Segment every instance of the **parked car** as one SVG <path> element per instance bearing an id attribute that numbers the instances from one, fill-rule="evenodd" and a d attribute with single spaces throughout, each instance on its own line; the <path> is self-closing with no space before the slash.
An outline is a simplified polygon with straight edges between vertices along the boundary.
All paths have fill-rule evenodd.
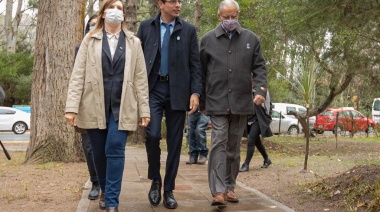
<path id="1" fill-rule="evenodd" d="M 380 98 L 375 98 L 372 105 L 372 118 L 379 126 L 380 120 Z"/>
<path id="2" fill-rule="evenodd" d="M 290 115 L 289 113 L 290 111 L 294 111 L 298 112 L 302 114 L 302 113 L 306 114 L 307 109 L 304 107 L 300 105 L 287 103 L 273 103 L 273 109 L 285 115 L 288 115 L 295 118 L 294 115 Z M 315 116 L 311 116 L 313 117 L 309 117 L 309 127 L 312 131 L 314 127 L 314 123 L 316 119 Z"/>
<path id="3" fill-rule="evenodd" d="M 29 128 L 30 130 L 30 114 L 20 110 L 14 108 L 8 107 L 0 107 L 0 131 L 12 131 L 16 134 L 21 134 L 25 133 Z"/>
<path id="4" fill-rule="evenodd" d="M 323 112 L 321 114 L 317 115 L 316 120 L 314 124 L 314 127 L 317 132 L 321 134 L 325 131 L 333 131 L 335 134 L 335 129 L 339 133 L 342 131 L 347 131 L 351 132 L 362 131 L 372 133 L 378 126 L 372 119 L 365 116 L 358 111 L 351 107 L 344 107 L 342 108 L 328 108 Z M 336 121 L 338 114 L 338 124 Z"/>
<path id="5" fill-rule="evenodd" d="M 273 133 L 276 134 L 282 133 L 286 133 L 290 135 L 295 135 L 302 131 L 302 126 L 299 124 L 297 119 L 292 116 L 286 115 L 275 110 L 272 110 L 272 122 L 270 123 L 270 127 Z M 280 122 L 280 118 L 281 120 L 281 125 Z"/>

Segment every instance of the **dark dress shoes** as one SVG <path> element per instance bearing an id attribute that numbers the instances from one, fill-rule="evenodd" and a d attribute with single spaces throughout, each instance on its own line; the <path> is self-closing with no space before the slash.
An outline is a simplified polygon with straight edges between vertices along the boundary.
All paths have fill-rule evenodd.
<path id="1" fill-rule="evenodd" d="M 262 164 L 261 168 L 267 168 L 268 166 L 272 164 L 272 163 L 269 157 L 265 159 L 263 165 Z"/>
<path id="2" fill-rule="evenodd" d="M 118 212 L 118 207 L 106 207 L 106 212 Z"/>
<path id="3" fill-rule="evenodd" d="M 101 210 L 105 210 L 106 209 L 105 204 L 105 193 L 101 193 L 99 201 L 99 207 Z"/>
<path id="4" fill-rule="evenodd" d="M 177 206 L 177 201 L 175 199 L 172 191 L 165 191 L 164 193 L 164 197 L 163 202 L 165 207 L 169 209 L 173 209 L 177 208 L 178 204 Z"/>
<path id="5" fill-rule="evenodd" d="M 91 190 L 88 196 L 88 199 L 91 200 L 95 200 L 99 198 L 100 192 L 100 185 L 97 183 L 93 183 Z"/>
<path id="6" fill-rule="evenodd" d="M 191 156 L 187 162 L 186 160 L 186 164 L 192 165 L 190 164 L 196 164 L 197 163 L 197 159 L 192 157 Z"/>
<path id="7" fill-rule="evenodd" d="M 239 172 L 245 172 L 249 171 L 249 165 L 243 164 L 241 168 L 240 167 Z"/>
<path id="8" fill-rule="evenodd" d="M 162 185 L 161 181 L 157 180 L 153 180 L 151 186 L 150 190 L 148 194 L 149 201 L 151 205 L 156 206 L 160 203 L 161 199 L 161 185 Z"/>

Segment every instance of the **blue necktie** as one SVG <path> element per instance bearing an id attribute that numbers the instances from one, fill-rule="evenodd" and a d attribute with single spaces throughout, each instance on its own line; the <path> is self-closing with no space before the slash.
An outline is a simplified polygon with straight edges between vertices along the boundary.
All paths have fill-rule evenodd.
<path id="1" fill-rule="evenodd" d="M 163 38 L 161 49 L 161 57 L 160 70 L 160 74 L 163 76 L 167 76 L 169 72 L 169 48 L 170 30 L 170 25 L 163 23 L 161 23 L 165 26 L 166 30 L 166 31 Z"/>

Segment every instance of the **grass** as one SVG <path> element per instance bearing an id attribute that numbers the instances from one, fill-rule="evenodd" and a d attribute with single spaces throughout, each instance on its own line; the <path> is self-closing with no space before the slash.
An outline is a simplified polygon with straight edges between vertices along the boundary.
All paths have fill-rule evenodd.
<path id="1" fill-rule="evenodd" d="M 57 162 L 46 162 L 48 163 L 38 164 L 36 167 L 36 169 L 45 170 L 59 169 L 61 166 L 61 164 Z"/>
<path id="2" fill-rule="evenodd" d="M 0 198 L 3 198 L 8 203 L 16 200 L 25 199 L 29 199 L 29 189 L 28 189 L 31 183 L 31 180 L 27 180 L 15 181 L 9 180 L 4 180 L 2 183 L 2 191 L 0 195 Z M 15 172 L 20 172 L 22 169 L 23 164 L 25 157 L 25 152 L 10 152 L 12 160 L 5 160 L 4 156 L 4 160 L 0 160 L 0 177 L 7 177 L 7 170 L 12 169 L 12 172 L 17 171 Z M 16 183 L 18 188 L 23 188 L 21 189 L 17 189 L 16 191 L 12 189 L 13 183 Z"/>

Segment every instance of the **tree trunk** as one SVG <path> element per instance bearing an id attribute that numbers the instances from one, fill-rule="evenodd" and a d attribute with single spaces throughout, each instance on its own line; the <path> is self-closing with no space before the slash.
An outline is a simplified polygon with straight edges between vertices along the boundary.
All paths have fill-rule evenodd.
<path id="1" fill-rule="evenodd" d="M 12 48 L 13 53 L 17 52 L 16 51 L 16 47 L 18 32 L 18 30 L 22 16 L 22 12 L 21 10 L 23 2 L 23 0 L 19 0 L 17 6 L 16 13 L 13 22 L 13 28 L 12 26 L 13 31 Z"/>
<path id="2" fill-rule="evenodd" d="M 127 26 L 128 30 L 132 31 L 133 32 L 137 32 L 136 26 L 137 20 L 137 7 L 136 0 L 128 0 L 125 6 L 126 6 L 126 11 L 127 17 L 126 15 L 125 19 Z"/>
<path id="3" fill-rule="evenodd" d="M 31 111 L 31 133 L 30 142 L 26 154 L 26 162 L 45 162 L 49 161 L 72 162 L 83 161 L 84 159 L 81 144 L 80 135 L 74 131 L 74 128 L 69 126 L 64 118 L 64 110 L 67 93 L 68 83 L 71 74 L 74 58 L 74 48 L 81 41 L 83 29 L 83 19 L 86 0 L 71 0 L 61 1 L 39 0 L 37 30 L 35 48 L 32 91 Z"/>
<path id="4" fill-rule="evenodd" d="M 133 132 L 129 132 L 128 137 L 127 143 L 130 144 L 134 144 L 132 145 L 139 144 L 145 144 L 145 128 L 138 127 L 138 129 L 137 130 Z"/>
<path id="5" fill-rule="evenodd" d="M 148 0 L 150 1 L 152 6 L 151 5 L 150 12 L 150 16 L 152 17 L 156 16 L 159 11 L 158 2 L 157 0 Z"/>
<path id="6" fill-rule="evenodd" d="M 88 4 L 87 13 L 88 17 L 90 17 L 94 15 L 95 14 L 94 11 L 94 5 L 96 1 L 92 0 L 88 0 Z"/>
<path id="7" fill-rule="evenodd" d="M 5 25 L 6 35 L 6 40 L 7 38 L 6 44 L 7 44 L 6 48 L 6 52 L 9 53 L 15 53 L 16 51 L 16 45 L 17 39 L 18 29 L 21 19 L 22 14 L 21 7 L 22 9 L 23 0 L 19 0 L 17 4 L 17 7 L 15 16 L 13 20 L 12 22 L 12 20 L 13 0 L 7 0 L 6 7 Z"/>
<path id="8" fill-rule="evenodd" d="M 307 116 L 306 123 L 306 128 L 304 128 L 306 139 L 306 148 L 305 153 L 304 166 L 304 170 L 307 170 L 307 168 L 309 153 L 310 140 L 309 137 L 310 139 L 310 134 L 305 132 L 310 132 L 309 127 L 309 119 Z M 307 109 L 307 115 L 309 111 L 309 110 L 308 106 Z"/>
<path id="9" fill-rule="evenodd" d="M 202 15 L 203 11 L 202 10 L 202 1 L 200 0 L 196 0 L 195 5 L 195 10 L 194 14 L 195 18 L 194 22 L 196 29 L 197 33 L 199 33 L 199 28 L 200 22 Z"/>
<path id="10" fill-rule="evenodd" d="M 6 41 L 6 52 L 9 53 L 15 53 L 15 46 L 11 44 L 13 44 L 13 38 L 12 21 L 12 14 L 13 4 L 13 0 L 7 0 L 6 5 L 5 25 Z"/>

